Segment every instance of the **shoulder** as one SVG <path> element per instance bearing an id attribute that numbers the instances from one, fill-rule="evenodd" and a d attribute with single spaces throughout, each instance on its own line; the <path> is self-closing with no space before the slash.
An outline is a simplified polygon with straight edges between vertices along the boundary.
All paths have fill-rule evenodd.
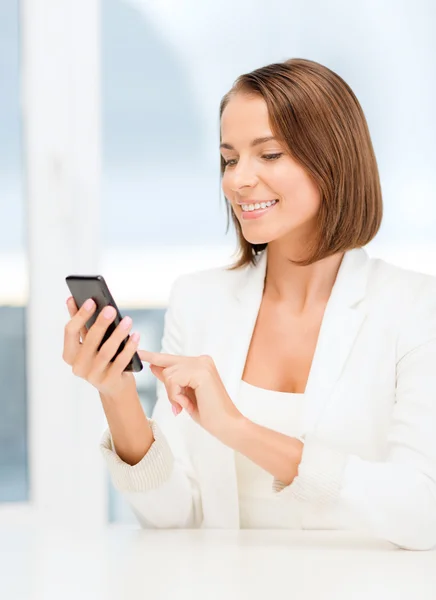
<path id="1" fill-rule="evenodd" d="M 170 295 L 170 302 L 187 303 L 194 305 L 198 304 L 204 306 L 206 302 L 213 305 L 232 295 L 236 290 L 243 279 L 246 275 L 249 267 L 243 267 L 239 269 L 230 270 L 230 265 L 225 265 L 218 267 L 190 272 L 184 274 L 175 279 L 172 285 Z"/>
<path id="2" fill-rule="evenodd" d="M 385 324 L 392 323 L 397 333 L 397 339 L 398 357 L 403 356 L 412 349 L 422 346 L 427 347 L 434 354 L 434 343 L 436 339 L 436 276 L 400 267 L 380 259 L 370 259 L 370 265 L 366 298 L 371 311 Z"/>
<path id="3" fill-rule="evenodd" d="M 415 270 L 408 269 L 398 266 L 379 258 L 369 258 L 369 269 L 367 287 L 367 297 L 370 302 L 383 303 L 390 304 L 393 310 L 397 309 L 402 310 L 418 305 L 422 307 L 427 305 L 436 308 L 436 277 L 432 275 Z"/>

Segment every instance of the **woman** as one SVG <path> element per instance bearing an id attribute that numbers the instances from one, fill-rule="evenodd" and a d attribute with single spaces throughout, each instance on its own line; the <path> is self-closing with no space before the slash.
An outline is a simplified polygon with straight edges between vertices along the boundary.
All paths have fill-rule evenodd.
<path id="1" fill-rule="evenodd" d="M 79 376 L 98 388 L 109 425 L 101 444 L 115 487 L 124 494 L 142 526 L 165 527 L 350 529 L 366 531 L 406 549 L 430 549 L 436 541 L 436 278 L 369 258 L 363 247 L 378 233 L 382 217 L 382 198 L 377 165 L 364 114 L 350 87 L 330 69 L 310 60 L 293 59 L 242 75 L 221 102 L 221 183 L 239 239 L 239 260 L 230 268 L 220 268 L 184 275 L 174 282 L 166 315 L 161 354 L 138 350 L 157 378 L 158 399 L 151 420 L 143 414 L 132 373 L 122 373 L 139 343 L 134 335 L 114 363 L 109 362 L 127 333 L 121 324 L 98 353 L 97 348 L 112 317 L 101 314 L 88 333 L 84 326 L 96 306 L 77 308 L 70 297 L 68 303 L 71 319 L 65 329 L 64 359 Z M 132 320 L 126 317 L 123 323 L 129 332 Z"/>

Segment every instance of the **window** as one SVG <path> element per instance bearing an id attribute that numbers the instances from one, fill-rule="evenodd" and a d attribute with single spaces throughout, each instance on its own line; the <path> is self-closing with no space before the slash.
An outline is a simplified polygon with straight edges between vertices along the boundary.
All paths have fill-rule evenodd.
<path id="1" fill-rule="evenodd" d="M 0 207 L 0 409 L 0 503 L 24 502 L 28 500 L 27 394 L 25 325 L 27 300 L 27 281 L 26 252 L 24 234 L 24 212 L 20 96 L 20 53 L 19 1 L 0 2 L 0 78 L 2 90 L 0 97 L 0 175 L 1 186 Z"/>

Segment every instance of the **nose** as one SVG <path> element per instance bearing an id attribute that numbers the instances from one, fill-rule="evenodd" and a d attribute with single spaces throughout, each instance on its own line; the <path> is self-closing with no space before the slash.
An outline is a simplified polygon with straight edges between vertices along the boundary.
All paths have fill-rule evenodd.
<path id="1" fill-rule="evenodd" d="M 253 169 L 246 163 L 244 163 L 240 160 L 237 165 L 232 168 L 230 178 L 230 186 L 232 190 L 236 192 L 245 187 L 252 187 L 256 184 L 258 180 L 257 175 Z"/>

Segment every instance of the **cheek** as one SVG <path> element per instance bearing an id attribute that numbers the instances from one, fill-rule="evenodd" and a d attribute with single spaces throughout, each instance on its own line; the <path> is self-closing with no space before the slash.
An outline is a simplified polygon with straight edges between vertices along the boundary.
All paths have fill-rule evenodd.
<path id="1" fill-rule="evenodd" d="M 277 164 L 277 168 L 270 172 L 268 179 L 271 185 L 274 185 L 277 191 L 285 197 L 288 194 L 294 194 L 303 189 L 306 184 L 306 178 L 299 169 L 293 168 L 289 168 L 289 166 L 283 164 L 279 167 Z"/>
<path id="2" fill-rule="evenodd" d="M 316 184 L 305 174 L 301 174 L 294 177 L 281 177 L 277 181 L 277 192 L 281 193 L 282 197 L 286 200 L 286 204 L 294 209 L 299 209 L 303 212 L 308 213 L 312 213 L 318 210 L 320 202 L 320 193 Z"/>
<path id="3" fill-rule="evenodd" d="M 267 168 L 262 175 L 262 179 L 270 191 L 278 197 L 284 199 L 292 199 L 299 195 L 303 190 L 305 183 L 304 178 L 299 170 L 292 165 L 286 164 L 284 162 L 281 164 L 270 165 L 268 170 Z"/>

